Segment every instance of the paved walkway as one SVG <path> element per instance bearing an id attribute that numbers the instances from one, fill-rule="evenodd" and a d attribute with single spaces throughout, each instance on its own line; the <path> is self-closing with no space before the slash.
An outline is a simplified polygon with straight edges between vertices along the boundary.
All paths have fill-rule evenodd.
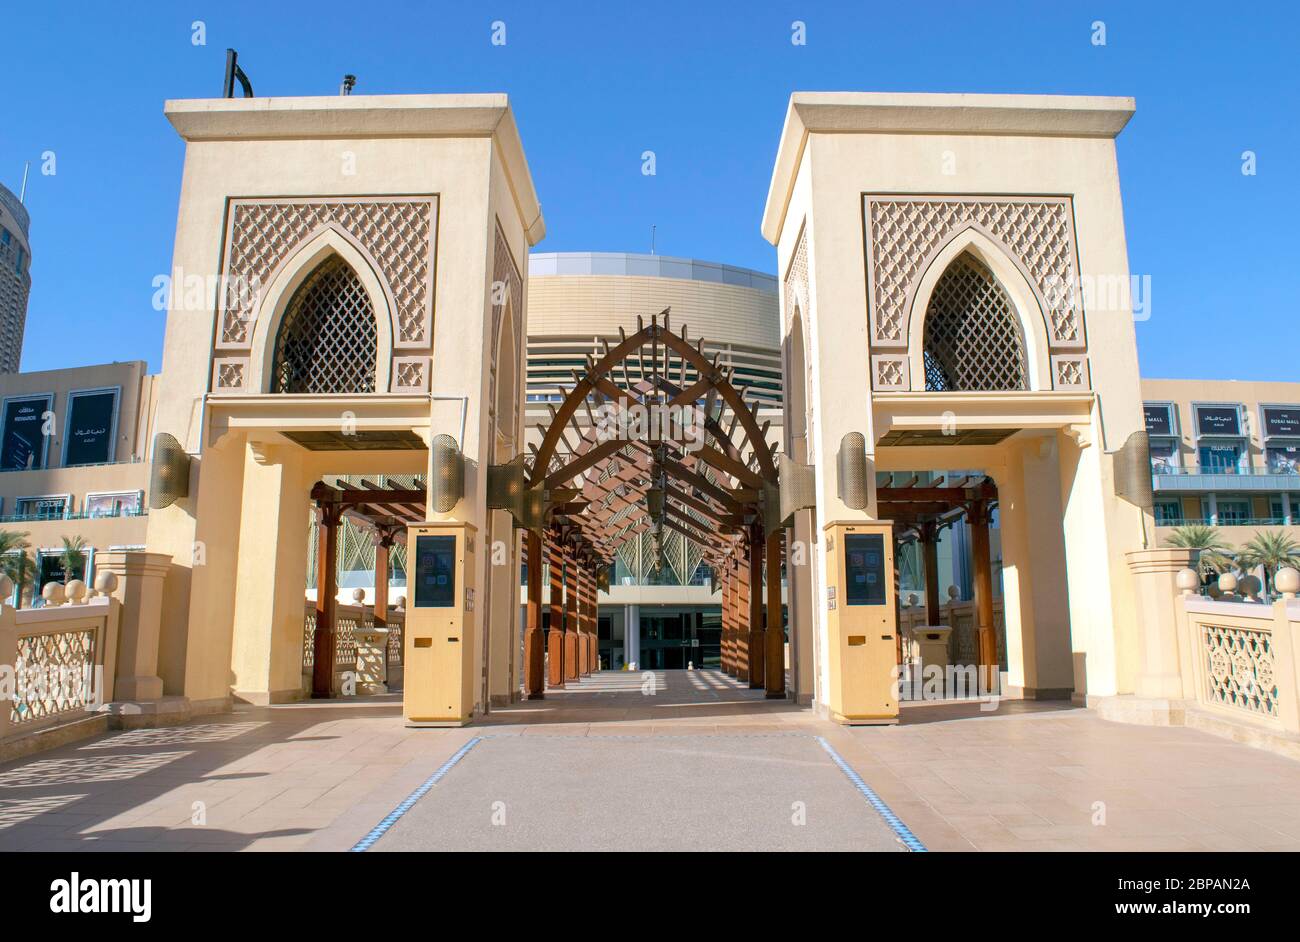
<path id="1" fill-rule="evenodd" d="M 929 849 L 1300 849 L 1300 764 L 1193 730 L 1112 725 L 1084 710 L 1010 701 L 988 714 L 976 704 L 908 705 L 898 727 L 845 729 L 782 701 L 773 702 L 711 671 L 656 673 L 652 697 L 639 674 L 605 674 L 493 714 L 486 722 L 460 730 L 406 729 L 395 698 L 243 708 L 177 728 L 118 732 L 0 766 L 0 850 L 346 849 L 351 848 L 471 740 L 481 739 L 377 842 L 373 849 L 570 847 L 635 849 L 728 847 L 901 849 L 894 834 L 817 741 L 821 736 Z"/>

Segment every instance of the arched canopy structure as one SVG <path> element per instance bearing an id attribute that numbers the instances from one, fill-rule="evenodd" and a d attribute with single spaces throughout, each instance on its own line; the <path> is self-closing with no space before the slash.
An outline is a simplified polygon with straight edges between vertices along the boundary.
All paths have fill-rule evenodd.
<path id="1" fill-rule="evenodd" d="M 618 345 L 603 344 L 601 357 L 588 356 L 585 372 L 576 371 L 560 408 L 551 407 L 551 422 L 526 463 L 525 503 L 541 508 L 554 607 L 560 576 L 568 586 L 573 559 L 607 570 L 621 546 L 648 533 L 653 554 L 661 561 L 666 540 L 674 536 L 688 540 L 712 566 L 723 593 L 723 669 L 774 696 L 784 696 L 784 636 L 780 625 L 782 534 L 778 461 L 747 390 L 732 384 L 730 370 L 702 353 L 703 341 L 689 342 L 687 327 L 673 333 L 667 308 L 629 336 L 621 329 Z M 529 540 L 528 690 L 540 697 L 542 661 L 539 626 L 541 539 Z M 568 660 L 553 627 L 548 646 L 552 664 Z M 552 627 L 562 613 L 552 607 Z"/>
<path id="2" fill-rule="evenodd" d="M 636 533 L 675 531 L 705 547 L 704 556 L 720 566 L 744 539 L 748 528 L 761 524 L 765 489 L 770 501 L 778 484 L 776 457 L 745 390 L 731 385 L 729 371 L 701 353 L 702 341 L 689 342 L 686 328 L 673 334 L 667 309 L 629 336 L 620 330 L 620 341 L 613 349 L 606 344 L 599 360 L 589 357 L 586 373 L 574 373 L 574 385 L 553 415 L 540 446 L 534 447 L 527 487 L 551 492 L 549 515 L 581 530 L 596 555 L 609 562 L 620 543 Z M 626 365 L 635 360 L 640 381 L 632 382 Z M 580 410 L 586 412 L 587 424 L 576 421 Z"/>

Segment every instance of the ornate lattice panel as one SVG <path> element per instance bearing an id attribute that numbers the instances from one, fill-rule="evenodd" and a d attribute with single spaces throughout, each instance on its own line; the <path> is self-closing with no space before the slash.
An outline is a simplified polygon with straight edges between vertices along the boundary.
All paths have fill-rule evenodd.
<path id="1" fill-rule="evenodd" d="M 807 233 L 805 229 L 800 235 L 791 259 L 784 284 L 785 313 L 787 320 L 792 317 L 796 306 L 807 303 L 808 293 L 808 258 Z M 803 317 L 806 323 L 808 312 L 803 311 Z"/>
<path id="2" fill-rule="evenodd" d="M 1078 284 L 1078 270 L 1070 202 L 1065 198 L 1003 199 L 867 197 L 869 273 L 872 338 L 874 345 L 906 345 L 908 334 L 908 309 L 922 273 L 929 262 L 955 232 L 972 225 L 1000 244 L 1027 274 L 1046 306 L 1049 341 L 1054 347 L 1080 348 L 1084 341 L 1083 313 L 1077 292 L 1065 289 Z"/>
<path id="3" fill-rule="evenodd" d="M 1278 692 L 1271 635 L 1266 632 L 1231 627 L 1204 625 L 1201 632 L 1202 652 L 1206 669 L 1206 694 L 1210 703 L 1238 709 L 1257 716 L 1278 717 Z"/>
<path id="4" fill-rule="evenodd" d="M 94 627 L 32 635 L 20 635 L 17 640 L 17 657 L 21 665 L 21 674 L 11 709 L 11 722 L 18 724 L 33 722 L 52 716 L 84 709 L 88 701 L 96 663 L 96 645 L 97 633 Z"/>
<path id="5" fill-rule="evenodd" d="M 373 259 L 394 300 L 394 335 L 396 346 L 426 347 L 431 339 L 436 204 L 433 198 L 405 199 L 324 199 L 302 202 L 235 200 L 230 213 L 219 346 L 244 347 L 250 345 L 256 302 L 278 266 L 298 248 L 324 228 L 336 225 L 358 242 Z"/>
<path id="6" fill-rule="evenodd" d="M 939 279 L 930 300 L 924 323 L 924 362 L 927 391 L 969 391 L 1018 390 L 1027 388 L 1024 352 L 1017 320 L 1009 298 L 988 269 L 968 253 L 956 259 Z"/>
<path id="7" fill-rule="evenodd" d="M 375 317 L 368 297 L 356 273 L 341 258 L 332 257 L 313 272 L 298 289 L 282 321 L 276 341 L 271 390 L 277 393 L 301 393 L 310 394 L 374 392 L 377 342 Z"/>

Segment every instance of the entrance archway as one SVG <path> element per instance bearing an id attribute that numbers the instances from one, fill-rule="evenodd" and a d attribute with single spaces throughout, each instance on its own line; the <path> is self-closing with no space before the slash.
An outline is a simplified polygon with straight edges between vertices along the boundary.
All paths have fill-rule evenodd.
<path id="1" fill-rule="evenodd" d="M 616 346 L 602 342 L 600 357 L 590 355 L 557 409 L 553 405 L 543 438 L 524 461 L 520 513 L 531 530 L 527 542 L 526 696 L 542 698 L 547 686 L 559 687 L 598 668 L 596 597 L 620 548 L 633 539 L 648 538 L 654 564 L 661 566 L 669 537 L 689 540 L 711 567 L 722 596 L 722 671 L 775 699 L 785 697 L 785 646 L 781 587 L 785 527 L 790 513 L 782 513 L 780 474 L 797 475 L 795 463 L 778 459 L 746 390 L 733 384 L 731 371 L 703 353 L 703 340 L 690 341 L 686 326 L 674 333 L 667 308 L 629 336 L 622 329 Z M 543 640 L 542 573 L 544 559 L 549 570 L 549 628 Z"/>

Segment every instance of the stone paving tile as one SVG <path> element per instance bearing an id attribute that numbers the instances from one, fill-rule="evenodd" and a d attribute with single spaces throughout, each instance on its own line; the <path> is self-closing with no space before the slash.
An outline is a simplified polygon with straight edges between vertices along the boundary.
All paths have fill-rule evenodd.
<path id="1" fill-rule="evenodd" d="M 763 750 L 761 736 L 822 735 L 931 850 L 1300 850 L 1300 763 L 1188 729 L 1122 726 L 1067 705 L 1008 701 L 987 712 L 976 704 L 908 705 L 897 727 L 843 728 L 711 672 L 656 674 L 656 697 L 641 696 L 641 675 L 601 674 L 535 701 L 512 705 L 463 730 L 408 729 L 401 725 L 399 698 L 241 708 L 230 716 L 207 717 L 183 727 L 113 733 L 0 766 L 0 850 L 45 849 L 345 850 L 353 845 L 464 744 L 476 736 L 606 740 L 627 736 L 708 757 L 711 738 L 761 737 L 746 747 L 778 770 L 777 749 Z M 565 797 L 555 811 L 585 818 L 584 800 Z M 207 825 L 193 826 L 193 802 L 203 802 Z M 1092 825 L 1098 801 L 1105 803 L 1106 825 Z M 744 765 L 744 749 L 728 761 Z M 815 749 L 808 761 L 823 761 Z"/>

